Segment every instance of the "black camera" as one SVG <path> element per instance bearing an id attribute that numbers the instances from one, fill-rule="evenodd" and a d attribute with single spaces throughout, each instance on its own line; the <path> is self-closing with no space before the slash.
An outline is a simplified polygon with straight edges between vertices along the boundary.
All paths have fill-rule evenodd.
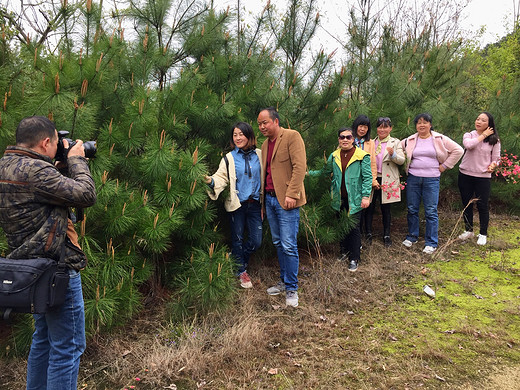
<path id="1" fill-rule="evenodd" d="M 56 154 L 55 159 L 57 161 L 66 161 L 67 156 L 69 151 L 77 142 L 65 137 L 70 133 L 67 131 L 58 131 L 58 145 Z M 84 149 L 86 158 L 94 158 L 97 150 L 96 145 L 96 141 L 84 141 L 83 144 Z M 65 138 L 68 142 L 69 147 L 65 149 L 63 142 Z"/>

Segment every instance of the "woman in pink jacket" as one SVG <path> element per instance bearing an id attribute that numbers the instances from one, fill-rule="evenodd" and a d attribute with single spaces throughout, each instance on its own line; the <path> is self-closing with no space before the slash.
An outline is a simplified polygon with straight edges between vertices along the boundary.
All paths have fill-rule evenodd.
<path id="1" fill-rule="evenodd" d="M 419 233 L 419 208 L 422 200 L 424 208 L 426 221 L 424 254 L 432 254 L 438 246 L 438 203 L 440 184 L 440 176 L 445 170 L 453 168 L 463 155 L 463 148 L 448 137 L 433 131 L 432 116 L 426 112 L 416 116 L 414 120 L 417 132 L 400 142 L 406 154 L 405 169 L 408 175 L 406 188 L 408 215 L 407 213 L 408 233 L 403 243 L 405 247 L 410 247 L 417 242 Z"/>
<path id="2" fill-rule="evenodd" d="M 489 222 L 489 201 L 491 178 L 491 174 L 499 162 L 501 145 L 495 125 L 493 116 L 487 112 L 482 112 L 475 121 L 475 130 L 464 134 L 463 143 L 465 149 L 465 153 L 459 168 L 458 184 L 464 209 L 463 213 L 465 226 L 465 231 L 459 235 L 460 239 L 465 240 L 474 236 L 473 229 L 473 205 L 468 203 L 474 198 L 477 198 L 477 208 L 479 213 L 480 231 L 477 241 L 478 246 L 487 244 L 487 230 Z"/>

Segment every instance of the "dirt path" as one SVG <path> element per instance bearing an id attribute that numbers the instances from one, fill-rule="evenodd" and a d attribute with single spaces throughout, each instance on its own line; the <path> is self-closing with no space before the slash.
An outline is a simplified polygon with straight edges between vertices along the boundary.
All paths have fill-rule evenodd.
<path id="1" fill-rule="evenodd" d="M 488 389 L 497 390 L 516 390 L 520 389 L 520 365 L 515 367 L 505 367 L 495 368 L 494 372 L 489 375 L 486 380 L 477 385 L 472 384 L 460 386 L 457 390 L 490 390 Z"/>

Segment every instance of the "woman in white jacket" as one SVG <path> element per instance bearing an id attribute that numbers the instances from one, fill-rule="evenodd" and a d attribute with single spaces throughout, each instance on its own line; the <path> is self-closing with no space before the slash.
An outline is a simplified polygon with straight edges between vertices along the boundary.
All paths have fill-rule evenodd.
<path id="1" fill-rule="evenodd" d="M 377 200 L 380 202 L 383 226 L 383 240 L 385 247 L 389 247 L 392 243 L 390 235 L 391 217 L 391 204 L 401 200 L 401 189 L 399 169 L 398 166 L 405 162 L 405 157 L 403 149 L 398 139 L 390 136 L 392 129 L 392 123 L 389 117 L 379 117 L 376 124 L 378 136 L 374 139 L 375 149 L 375 159 L 377 171 L 377 184 L 373 187 L 374 189 L 372 201 L 366 212 L 366 226 L 367 234 L 372 235 L 372 224 L 374 212 Z"/>
<path id="2" fill-rule="evenodd" d="M 263 186 L 261 150 L 256 148 L 256 139 L 253 129 L 248 123 L 239 122 L 232 126 L 231 141 L 232 151 L 226 154 L 221 161 L 217 172 L 211 176 L 206 176 L 205 181 L 209 187 L 208 194 L 212 200 L 216 200 L 221 192 L 229 185 L 229 195 L 225 202 L 225 209 L 230 214 L 231 237 L 231 252 L 237 263 L 239 280 L 243 288 L 252 288 L 252 283 L 247 271 L 250 255 L 260 247 L 262 239 L 262 208 L 261 203 L 263 196 Z M 247 241 L 244 241 L 244 233 L 247 228 Z"/>

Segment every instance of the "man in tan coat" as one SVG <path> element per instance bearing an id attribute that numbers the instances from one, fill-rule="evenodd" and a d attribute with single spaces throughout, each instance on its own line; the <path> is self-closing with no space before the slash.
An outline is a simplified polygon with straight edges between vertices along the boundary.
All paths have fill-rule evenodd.
<path id="1" fill-rule="evenodd" d="M 299 257 L 297 245 L 297 238 L 300 216 L 298 208 L 306 203 L 305 191 L 303 183 L 306 171 L 306 159 L 305 146 L 301 135 L 296 131 L 280 127 L 278 113 L 274 107 L 269 107 L 260 111 L 258 118 L 258 123 L 261 133 L 267 137 L 262 146 L 262 156 L 265 181 L 265 199 L 264 204 L 270 227 L 273 243 L 276 247 L 280 269 L 280 281 L 274 286 L 267 289 L 268 295 L 277 295 L 286 291 L 286 305 L 298 307 L 298 277 Z"/>

